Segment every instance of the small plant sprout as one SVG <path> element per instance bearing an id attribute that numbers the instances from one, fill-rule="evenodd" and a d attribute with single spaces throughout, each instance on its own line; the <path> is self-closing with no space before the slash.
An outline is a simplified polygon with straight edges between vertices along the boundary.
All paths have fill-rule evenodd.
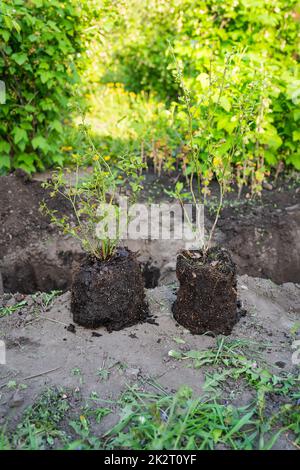
<path id="1" fill-rule="evenodd" d="M 79 382 L 81 386 L 83 383 L 83 377 L 81 369 L 78 367 L 76 367 L 71 370 L 71 372 L 72 376 L 80 378 L 79 379 Z"/>
<path id="2" fill-rule="evenodd" d="M 54 290 L 50 292 L 49 293 L 45 292 L 42 293 L 38 292 L 32 295 L 32 299 L 40 304 L 43 310 L 44 310 L 48 309 L 56 297 L 58 297 L 63 292 L 60 290 Z"/>
<path id="3" fill-rule="evenodd" d="M 98 377 L 100 381 L 107 381 L 110 375 L 110 371 L 109 370 L 105 368 L 100 368 L 102 369 L 98 369 L 97 374 Z"/>
<path id="4" fill-rule="evenodd" d="M 28 304 L 26 300 L 22 300 L 24 301 L 19 302 L 12 306 L 5 307 L 1 307 L 0 310 L 0 318 L 2 317 L 9 316 L 15 312 L 18 311 Z"/>

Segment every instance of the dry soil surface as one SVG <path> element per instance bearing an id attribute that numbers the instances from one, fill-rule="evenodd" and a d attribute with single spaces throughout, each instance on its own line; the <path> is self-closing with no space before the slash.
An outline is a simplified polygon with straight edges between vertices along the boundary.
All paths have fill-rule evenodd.
<path id="1" fill-rule="evenodd" d="M 0 422 L 17 422 L 24 408 L 32 403 L 42 391 L 51 386 L 78 387 L 85 398 L 95 391 L 103 399 L 117 398 L 129 383 L 154 379 L 162 385 L 164 389 L 171 392 L 176 390 L 183 384 L 191 386 L 196 394 L 201 392 L 204 379 L 203 370 L 190 367 L 189 361 L 177 360 L 169 356 L 169 350 L 187 351 L 208 349 L 215 345 L 216 338 L 204 335 L 193 335 L 175 322 L 170 310 L 178 287 L 174 286 L 161 286 L 146 292 L 152 317 L 151 323 L 143 323 L 120 331 L 109 333 L 103 328 L 92 331 L 73 324 L 70 309 L 70 293 L 66 292 L 54 300 L 49 308 L 41 296 L 3 295 L 0 299 L 0 305 L 12 306 L 17 302 L 27 302 L 21 309 L 0 319 L 0 338 L 5 341 L 7 352 L 7 364 L 0 366 Z M 244 276 L 238 278 L 238 293 L 243 306 L 248 311 L 236 325 L 229 339 L 240 339 L 253 340 L 271 371 L 295 371 L 296 366 L 292 362 L 294 336 L 291 331 L 300 318 L 300 285 L 288 283 L 278 286 L 270 281 Z M 235 396 L 238 403 L 244 403 L 250 397 L 245 389 L 236 384 Z M 19 384 L 26 384 L 27 388 L 18 392 L 18 397 L 6 384 L 12 380 Z M 97 371 L 102 368 L 110 369 L 109 377 L 104 381 L 100 381 Z M 115 417 L 111 415 L 102 422 L 103 429 L 110 426 Z M 281 448 L 289 445 L 280 442 Z"/>

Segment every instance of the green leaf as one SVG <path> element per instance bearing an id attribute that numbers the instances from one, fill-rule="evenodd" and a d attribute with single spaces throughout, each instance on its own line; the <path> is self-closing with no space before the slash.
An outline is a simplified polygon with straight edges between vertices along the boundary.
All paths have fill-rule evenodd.
<path id="1" fill-rule="evenodd" d="M 218 119 L 217 124 L 217 129 L 220 130 L 224 129 L 225 130 L 230 134 L 232 134 L 232 133 L 235 128 L 237 124 L 237 121 L 229 120 L 227 115 L 223 115 Z"/>
<path id="2" fill-rule="evenodd" d="M 20 154 L 14 163 L 14 165 L 16 168 L 20 168 L 29 173 L 33 173 L 36 169 L 34 163 L 34 155 L 32 154 L 27 154 L 23 153 L 21 154 Z"/>
<path id="3" fill-rule="evenodd" d="M 178 337 L 173 337 L 172 339 L 178 344 L 185 344 L 186 342 L 182 339 Z"/>
<path id="4" fill-rule="evenodd" d="M 63 129 L 61 122 L 59 120 L 55 120 L 50 123 L 50 127 L 52 130 L 56 130 L 57 132 L 62 133 Z"/>
<path id="5" fill-rule="evenodd" d="M 219 103 L 222 108 L 226 111 L 229 112 L 231 109 L 231 104 L 227 97 L 223 96 L 220 99 Z"/>
<path id="6" fill-rule="evenodd" d="M 40 73 L 41 82 L 44 84 L 50 80 L 53 76 L 54 75 L 50 72 L 48 71 L 44 71 Z"/>
<path id="7" fill-rule="evenodd" d="M 295 111 L 294 109 L 293 117 L 295 122 L 297 122 L 300 118 L 300 109 L 296 109 Z"/>
<path id="8" fill-rule="evenodd" d="M 185 356 L 192 359 L 200 359 L 202 357 L 203 353 L 203 352 L 195 350 L 190 350 L 185 353 Z"/>
<path id="9" fill-rule="evenodd" d="M 1 152 L 0 154 L 0 170 L 3 169 L 7 170 L 10 169 L 11 164 L 10 157 L 7 155 L 1 155 Z"/>
<path id="10" fill-rule="evenodd" d="M 10 144 L 4 140 L 0 142 L 0 153 L 9 154 L 10 150 Z"/>
<path id="11" fill-rule="evenodd" d="M 226 435 L 224 438 L 224 440 L 228 440 L 232 435 L 236 433 L 244 426 L 249 423 L 251 416 L 252 418 L 253 412 L 254 411 L 250 411 L 250 412 L 244 415 L 230 430 Z"/>
<path id="12" fill-rule="evenodd" d="M 19 65 L 23 65 L 27 60 L 28 58 L 26 54 L 24 53 L 14 53 L 16 54 L 12 54 L 11 58 Z"/>
<path id="13" fill-rule="evenodd" d="M 49 148 L 49 146 L 46 139 L 42 136 L 36 136 L 32 141 L 32 145 L 34 149 L 38 149 L 38 148 L 44 151 L 45 152 L 47 152 Z"/>
<path id="14" fill-rule="evenodd" d="M 197 81 L 199 81 L 203 90 L 207 89 L 209 86 L 209 75 L 206 73 L 200 73 L 197 78 Z"/>
<path id="15" fill-rule="evenodd" d="M 274 166 L 275 166 L 278 161 L 278 159 L 275 153 L 274 152 L 267 150 L 265 152 L 265 160 L 269 165 Z"/>
<path id="16" fill-rule="evenodd" d="M 300 141 L 300 130 L 296 130 L 294 131 L 293 132 L 293 141 Z"/>
<path id="17" fill-rule="evenodd" d="M 300 171 L 300 154 L 295 154 L 287 158 L 286 163 L 289 164 L 293 165 L 296 169 L 296 170 Z"/>
<path id="18" fill-rule="evenodd" d="M 13 130 L 14 136 L 14 140 L 15 144 L 19 144 L 21 141 L 26 142 L 28 141 L 28 139 L 27 133 L 24 129 L 19 127 L 15 127 Z"/>
<path id="19" fill-rule="evenodd" d="M 10 35 L 9 31 L 5 30 L 1 30 L 0 33 L 3 38 L 5 42 L 8 42 L 10 37 Z"/>
<path id="20" fill-rule="evenodd" d="M 217 443 L 222 434 L 222 429 L 216 428 L 217 429 L 213 429 L 212 434 L 213 439 L 215 443 Z"/>
<path id="21" fill-rule="evenodd" d="M 282 140 L 280 136 L 278 135 L 276 127 L 270 126 L 269 127 L 265 129 L 265 131 L 261 136 L 261 142 L 268 145 L 274 149 L 278 149 L 282 144 Z"/>
<path id="22" fill-rule="evenodd" d="M 57 164 L 58 166 L 62 166 L 64 162 L 64 156 L 60 154 L 56 154 L 52 156 L 52 162 Z"/>
<path id="23" fill-rule="evenodd" d="M 171 350 L 168 352 L 168 356 L 173 358 L 176 359 L 180 359 L 182 358 L 182 354 L 179 351 Z"/>
<path id="24" fill-rule="evenodd" d="M 177 193 L 180 193 L 182 191 L 183 187 L 183 183 L 178 181 L 176 184 L 175 188 Z"/>

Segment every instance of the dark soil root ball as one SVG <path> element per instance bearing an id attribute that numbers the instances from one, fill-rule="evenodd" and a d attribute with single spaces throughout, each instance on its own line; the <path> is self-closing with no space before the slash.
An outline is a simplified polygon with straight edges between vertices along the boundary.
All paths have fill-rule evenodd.
<path id="1" fill-rule="evenodd" d="M 209 249 L 205 255 L 202 251 L 185 251 L 179 254 L 177 258 L 176 274 L 180 284 L 176 300 L 173 306 L 174 317 L 178 323 L 188 329 L 194 334 L 202 334 L 208 332 L 227 335 L 231 333 L 233 327 L 238 320 L 237 311 L 236 267 L 227 250 L 217 247 Z"/>
<path id="2" fill-rule="evenodd" d="M 101 326 L 105 326 L 108 331 L 117 330 L 133 325 L 146 319 L 148 315 L 148 309 L 145 301 L 144 286 L 144 282 L 140 267 L 135 255 L 131 252 L 123 249 L 118 251 L 111 259 L 103 261 L 90 257 L 86 259 L 75 274 L 73 280 L 71 296 L 71 310 L 73 314 L 73 321 L 85 327 L 94 328 Z"/>

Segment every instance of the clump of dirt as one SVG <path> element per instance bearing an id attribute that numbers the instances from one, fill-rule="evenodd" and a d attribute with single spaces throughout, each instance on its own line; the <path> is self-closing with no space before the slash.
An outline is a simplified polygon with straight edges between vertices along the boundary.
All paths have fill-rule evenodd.
<path id="1" fill-rule="evenodd" d="M 215 334 L 230 334 L 238 318 L 237 313 L 237 309 L 236 266 L 227 250 L 215 246 L 206 252 L 193 250 L 180 253 L 177 259 L 176 274 L 180 284 L 176 300 L 173 307 L 174 318 L 182 325 L 195 334 L 202 334 L 207 332 L 211 332 Z"/>
<path id="2" fill-rule="evenodd" d="M 145 288 L 149 288 L 152 289 L 158 286 L 158 282 L 160 277 L 160 269 L 149 261 L 148 261 L 144 264 L 143 269 L 143 273 Z"/>
<path id="3" fill-rule="evenodd" d="M 117 251 L 114 257 L 108 260 L 102 261 L 89 257 L 85 260 L 75 274 L 72 287 L 71 300 L 71 309 L 74 321 L 82 326 L 93 328 L 101 326 L 105 326 L 108 331 L 119 330 L 125 327 L 133 325 L 146 319 L 148 315 L 148 310 L 145 302 L 144 283 L 140 267 L 135 254 L 125 249 Z"/>

